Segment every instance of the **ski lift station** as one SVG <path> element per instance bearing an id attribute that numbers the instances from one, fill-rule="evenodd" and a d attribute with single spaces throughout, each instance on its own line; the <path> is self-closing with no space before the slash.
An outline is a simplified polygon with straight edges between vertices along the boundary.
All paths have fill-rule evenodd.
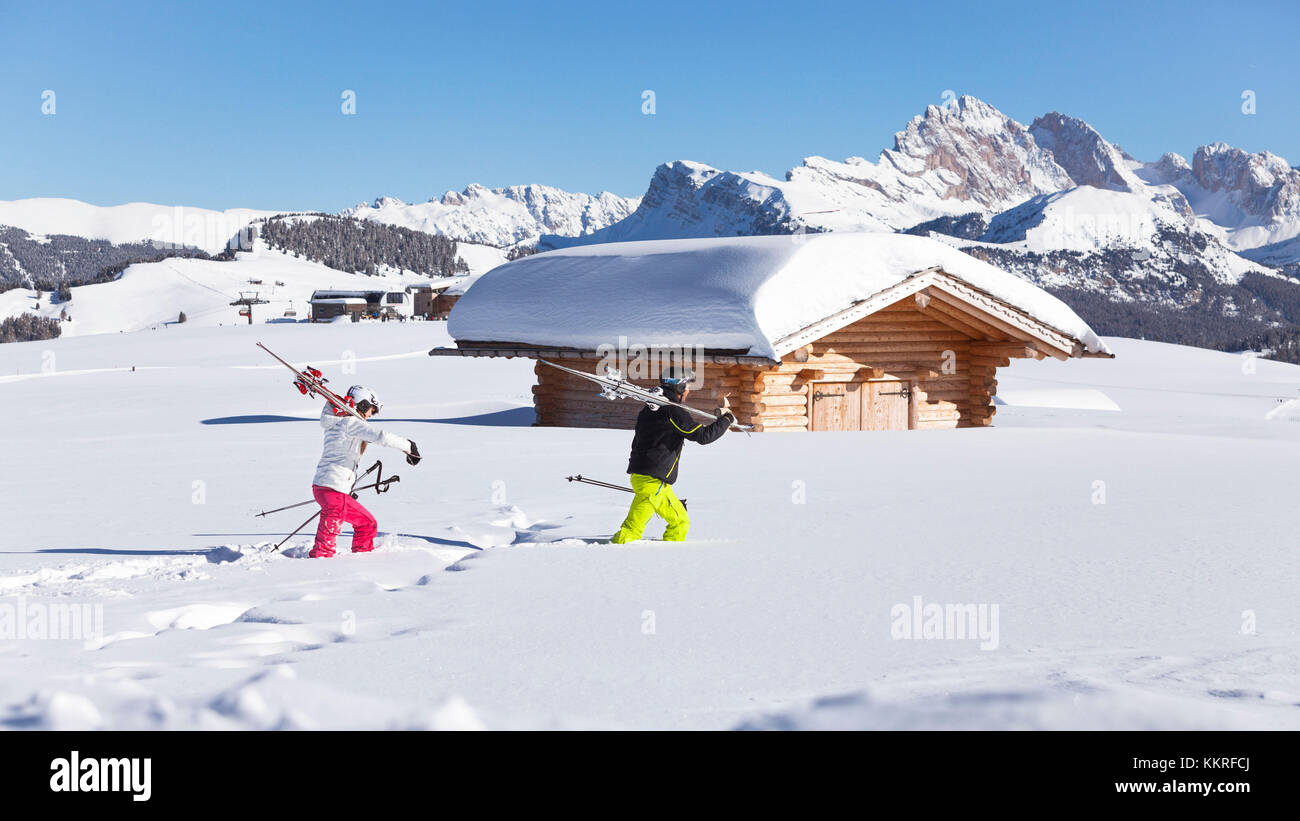
<path id="1" fill-rule="evenodd" d="M 739 420 L 759 431 L 894 430 L 988 426 L 993 420 L 998 368 L 1017 358 L 1113 357 L 1101 338 L 1065 303 L 1029 282 L 933 239 L 903 234 L 827 233 L 798 235 L 625 242 L 573 247 L 524 257 L 490 270 L 460 299 L 447 322 L 455 347 L 433 349 L 429 355 L 543 358 L 595 373 L 611 363 L 638 385 L 655 386 L 658 365 L 681 361 L 695 369 L 698 385 L 686 402 L 710 410 L 727 394 Z M 533 393 L 538 425 L 632 428 L 641 403 L 603 400 L 592 383 L 537 362 Z"/>

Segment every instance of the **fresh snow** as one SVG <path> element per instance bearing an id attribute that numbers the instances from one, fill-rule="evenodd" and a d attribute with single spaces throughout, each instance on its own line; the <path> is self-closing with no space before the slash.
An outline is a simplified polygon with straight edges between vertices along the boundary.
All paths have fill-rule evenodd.
<path id="1" fill-rule="evenodd" d="M 1033 285 L 935 240 L 910 235 L 829 233 L 805 235 L 674 240 L 619 243 L 561 249 L 516 260 L 485 274 L 461 301 L 449 319 L 449 331 L 457 340 L 519 342 L 593 349 L 626 336 L 633 344 L 689 346 L 747 351 L 750 355 L 776 357 L 776 341 L 900 282 L 909 275 L 935 266 L 1000 298 L 1050 326 L 1082 342 L 1090 352 L 1107 352 L 1104 343 L 1066 304 Z"/>
<path id="2" fill-rule="evenodd" d="M 531 427 L 532 362 L 428 357 L 426 348 L 451 343 L 439 322 L 173 328 L 167 331 L 78 338 L 0 346 L 0 384 L 40 414 L 42 437 L 10 424 L 0 446 L 31 469 L 0 475 L 8 506 L 0 553 L 0 604 L 102 606 L 102 641 L 0 640 L 0 726 L 8 728 L 915 728 L 1300 728 L 1300 607 L 1296 603 L 1294 467 L 1300 456 L 1300 425 L 1264 419 L 1300 385 L 1300 367 L 1163 344 L 1107 338 L 1118 359 L 1019 361 L 998 376 L 1005 391 L 1103 391 L 1122 411 L 1002 406 L 993 429 L 737 436 L 685 451 L 679 492 L 690 499 L 693 544 L 590 545 L 613 532 L 626 509 L 624 495 L 563 481 L 574 472 L 619 482 L 626 463 L 629 432 Z M 258 339 L 296 363 L 319 365 L 336 384 L 366 383 L 386 401 L 382 425 L 419 443 L 427 459 L 414 469 L 390 451 L 367 452 L 403 478 L 388 495 L 361 497 L 381 521 L 380 549 L 369 555 L 303 560 L 310 537 L 297 536 L 280 555 L 267 552 L 312 509 L 254 518 L 259 510 L 305 499 L 320 445 L 317 403 L 297 395 L 285 370 L 253 346 Z M 919 596 L 926 602 L 999 605 L 997 650 L 969 640 L 894 640 L 891 611 Z"/>
<path id="3" fill-rule="evenodd" d="M 1094 389 L 1060 388 L 1032 388 L 1028 389 L 1000 389 L 995 399 L 998 406 L 1061 408 L 1116 411 L 1122 410 L 1113 400 L 1102 391 Z"/>

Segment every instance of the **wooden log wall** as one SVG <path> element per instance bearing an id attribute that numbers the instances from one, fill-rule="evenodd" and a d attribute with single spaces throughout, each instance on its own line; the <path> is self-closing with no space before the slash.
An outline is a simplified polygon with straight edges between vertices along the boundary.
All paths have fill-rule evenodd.
<path id="1" fill-rule="evenodd" d="M 738 420 L 766 432 L 805 431 L 809 430 L 809 384 L 824 381 L 863 382 L 872 379 L 898 379 L 913 389 L 911 427 L 919 429 L 988 426 L 995 414 L 996 370 L 1009 364 L 1007 353 L 1018 349 L 1006 339 L 976 329 L 959 330 L 937 317 L 948 315 L 920 310 L 910 298 L 881 310 L 784 357 L 780 365 L 766 366 L 704 364 L 702 388 L 692 391 L 688 404 L 711 411 L 727 393 Z M 533 389 L 538 425 L 631 429 L 642 405 L 631 400 L 608 401 L 600 397 L 596 385 L 538 362 L 535 366 L 537 382 Z M 586 370 L 592 367 L 591 360 L 565 360 L 561 363 Z M 653 388 L 654 380 L 637 380 L 637 384 Z M 1032 347 L 1019 353 L 1034 354 Z"/>
<path id="2" fill-rule="evenodd" d="M 784 358 L 780 366 L 760 374 L 760 411 L 754 422 L 764 431 L 808 430 L 808 383 L 820 381 L 862 382 L 871 379 L 896 379 L 913 387 L 912 427 L 920 429 L 981 426 L 990 424 L 995 411 L 992 398 L 996 388 L 996 368 L 1008 364 L 1006 357 L 985 355 L 980 346 L 1006 341 L 991 335 L 971 336 L 971 329 L 959 330 L 933 313 L 922 312 L 909 298 L 832 333 Z"/>
<path id="3" fill-rule="evenodd" d="M 612 401 L 600 397 L 598 386 L 589 381 L 538 362 L 534 366 L 537 379 L 533 392 L 538 425 L 631 429 L 642 406 L 639 402 L 623 399 Z M 731 406 L 742 423 L 749 423 L 758 408 L 754 388 L 757 369 L 749 366 L 727 366 L 708 363 L 695 369 L 702 378 L 701 387 L 692 391 L 687 403 L 703 410 L 711 410 L 720 404 L 722 395 L 728 394 Z M 593 369 L 591 360 L 565 360 L 559 362 L 575 369 Z M 656 386 L 658 381 L 652 380 L 634 380 L 635 384 L 648 388 Z"/>

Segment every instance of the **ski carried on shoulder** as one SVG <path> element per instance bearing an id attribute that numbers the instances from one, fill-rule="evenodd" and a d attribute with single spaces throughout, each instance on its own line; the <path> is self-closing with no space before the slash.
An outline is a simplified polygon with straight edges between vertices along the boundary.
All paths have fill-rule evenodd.
<path id="1" fill-rule="evenodd" d="M 557 364 L 544 359 L 539 359 L 545 364 L 596 383 L 604 388 L 599 395 L 612 401 L 622 398 L 634 399 L 655 408 L 666 405 L 680 408 L 700 418 L 713 422 L 719 420 L 717 415 L 669 399 L 657 390 L 647 389 L 634 384 L 624 378 L 620 371 L 606 366 L 606 377 L 581 371 Z M 752 426 L 733 422 L 732 429 L 748 432 L 752 430 Z"/>
<path id="2" fill-rule="evenodd" d="M 347 401 L 324 386 L 327 381 L 323 376 L 321 371 L 309 365 L 304 370 L 299 370 L 258 341 L 257 346 L 266 352 L 279 362 L 291 370 L 295 375 L 294 385 L 302 395 L 314 397 L 319 396 L 331 404 L 336 410 L 353 416 L 362 421 L 366 421 L 364 417 Z"/>

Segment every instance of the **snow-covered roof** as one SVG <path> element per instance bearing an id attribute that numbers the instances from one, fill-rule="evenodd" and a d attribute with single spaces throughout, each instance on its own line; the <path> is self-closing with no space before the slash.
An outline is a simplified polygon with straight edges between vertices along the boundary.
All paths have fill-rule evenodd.
<path id="1" fill-rule="evenodd" d="M 483 276 L 483 274 L 479 274 L 461 277 L 451 284 L 443 293 L 447 295 L 452 295 L 461 296 Z"/>
<path id="2" fill-rule="evenodd" d="M 930 238 L 890 233 L 825 233 L 821 234 L 625 242 L 567 248 L 525 257 L 498 267 L 482 276 L 450 314 L 448 331 L 457 341 L 512 342 L 593 350 L 627 336 L 628 344 L 686 346 L 747 351 L 750 355 L 781 358 L 781 341 L 902 283 L 916 273 L 935 268 L 1003 302 L 1079 343 L 1089 353 L 1110 353 L 1096 333 L 1065 303 L 1029 282 Z"/>
<path id="3" fill-rule="evenodd" d="M 364 306 L 368 304 L 367 300 L 363 298 L 349 297 L 333 297 L 329 298 L 312 298 L 311 303 L 317 305 L 360 305 Z"/>

